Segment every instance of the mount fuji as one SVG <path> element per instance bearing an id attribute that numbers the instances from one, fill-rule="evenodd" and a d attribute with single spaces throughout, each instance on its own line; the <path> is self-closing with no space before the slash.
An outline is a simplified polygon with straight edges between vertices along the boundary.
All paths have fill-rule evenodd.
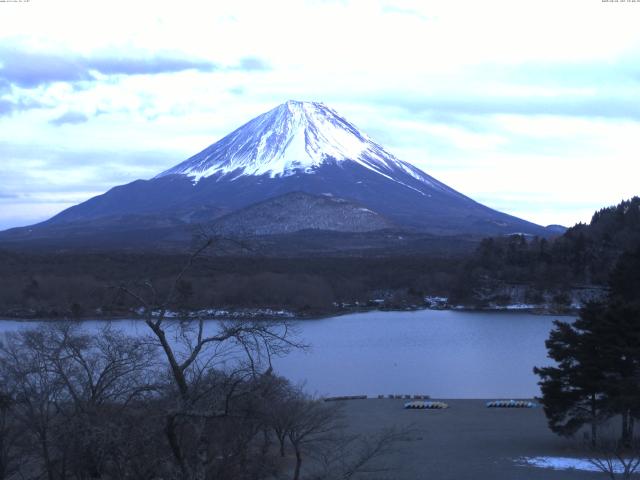
<path id="1" fill-rule="evenodd" d="M 197 154 L 148 180 L 139 180 L 120 186 L 68 209 L 37 225 L 9 230 L 0 234 L 0 242 L 44 239 L 76 239 L 78 244 L 100 237 L 110 236 L 132 244 L 177 238 L 193 224 L 211 225 L 228 234 L 265 235 L 311 230 L 350 232 L 366 232 L 391 229 L 437 235 L 463 235 L 480 236 L 516 233 L 549 235 L 543 227 L 489 208 L 456 191 L 409 163 L 397 158 L 332 109 L 321 103 L 291 100 L 255 118 Z"/>

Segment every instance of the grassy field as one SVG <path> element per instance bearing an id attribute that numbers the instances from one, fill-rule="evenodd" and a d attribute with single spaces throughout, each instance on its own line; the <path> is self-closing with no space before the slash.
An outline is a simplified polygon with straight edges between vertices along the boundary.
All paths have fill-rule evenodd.
<path id="1" fill-rule="evenodd" d="M 606 478 L 604 474 L 571 470 L 559 471 L 529 466 L 519 466 L 516 460 L 520 457 L 554 456 L 563 457 L 579 456 L 576 450 L 577 441 L 562 439 L 549 431 L 543 409 L 486 408 L 484 400 L 445 400 L 450 408 L 443 410 L 403 410 L 404 400 L 384 399 L 342 401 L 346 422 L 353 433 L 372 434 L 380 429 L 393 426 L 414 428 L 407 440 L 400 443 L 393 453 L 384 459 L 383 463 L 390 469 L 385 478 L 397 480 L 409 480 L 428 479 L 445 480 L 484 479 L 497 480 L 560 479 L 565 480 Z"/>

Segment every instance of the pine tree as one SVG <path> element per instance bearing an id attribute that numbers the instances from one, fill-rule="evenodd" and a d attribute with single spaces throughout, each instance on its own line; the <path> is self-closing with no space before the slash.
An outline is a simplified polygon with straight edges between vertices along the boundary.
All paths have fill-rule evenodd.
<path id="1" fill-rule="evenodd" d="M 622 416 L 622 441 L 624 445 L 629 445 L 633 439 L 634 419 L 640 418 L 640 249 L 634 252 L 628 252 L 622 255 L 612 274 L 610 282 L 610 291 L 607 310 L 602 327 L 604 350 L 611 363 L 608 369 L 606 385 L 609 405 L 612 412 Z"/>
<path id="2" fill-rule="evenodd" d="M 640 418 L 640 249 L 636 252 L 623 254 L 617 264 L 610 279 L 610 292 L 605 302 L 587 304 L 581 309 L 579 318 L 572 324 L 557 321 L 546 343 L 549 357 L 556 361 L 556 367 L 534 368 L 534 372 L 541 377 L 542 402 L 551 430 L 562 435 L 571 435 L 586 424 L 591 424 L 592 441 L 595 445 L 597 424 L 618 414 L 622 418 L 621 439 L 622 445 L 629 445 L 633 439 L 634 419 Z"/>
<path id="3" fill-rule="evenodd" d="M 554 321 L 555 327 L 546 343 L 549 357 L 557 362 L 557 366 L 553 367 L 534 368 L 534 372 L 542 378 L 539 383 L 542 393 L 541 401 L 551 430 L 563 436 L 571 436 L 586 424 L 591 426 L 591 441 L 595 445 L 598 424 L 605 420 L 610 413 L 606 406 L 606 395 L 601 344 L 596 330 L 605 309 L 601 303 L 590 303 L 581 310 L 580 318 L 572 324 L 566 322 Z"/>

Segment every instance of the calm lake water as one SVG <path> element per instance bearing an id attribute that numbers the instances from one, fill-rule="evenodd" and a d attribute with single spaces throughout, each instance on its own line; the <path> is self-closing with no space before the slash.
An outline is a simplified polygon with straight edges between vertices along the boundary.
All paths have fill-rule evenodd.
<path id="1" fill-rule="evenodd" d="M 571 322 L 573 317 L 540 316 L 523 313 L 440 311 L 423 310 L 410 312 L 370 312 L 299 322 L 298 327 L 302 341 L 312 347 L 306 352 L 298 351 L 274 361 L 274 370 L 296 382 L 306 382 L 307 391 L 323 395 L 425 394 L 441 398 L 528 398 L 539 394 L 536 376 L 531 372 L 534 366 L 549 365 L 544 342 L 556 318 Z M 112 323 L 130 333 L 147 333 L 146 326 L 141 321 L 119 320 Z M 0 332 L 30 328 L 35 322 L 0 321 Z M 85 321 L 86 328 L 97 329 L 104 323 L 99 321 Z"/>

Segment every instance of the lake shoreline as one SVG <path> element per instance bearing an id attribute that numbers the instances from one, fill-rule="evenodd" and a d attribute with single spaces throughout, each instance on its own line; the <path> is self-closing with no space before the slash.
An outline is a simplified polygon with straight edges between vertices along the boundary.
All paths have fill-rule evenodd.
<path id="1" fill-rule="evenodd" d="M 571 316 L 579 314 L 579 308 L 556 309 L 549 306 L 523 306 L 518 304 L 495 307 L 475 307 L 458 305 L 442 307 L 416 306 L 401 308 L 382 308 L 375 306 L 363 306 L 311 312 L 286 310 L 274 308 L 258 309 L 207 309 L 211 314 L 201 314 L 202 310 L 185 312 L 182 317 L 187 316 L 194 320 L 201 318 L 207 320 L 290 320 L 295 321 L 318 320 L 360 313 L 379 312 L 407 312 L 428 310 L 433 311 L 454 311 L 476 313 L 525 313 L 540 316 Z M 135 310 L 116 314 L 106 315 L 96 312 L 91 315 L 74 316 L 70 315 L 51 315 L 50 312 L 36 313 L 29 315 L 13 315 L 6 312 L 0 312 L 0 321 L 76 321 L 99 320 L 105 321 L 130 320 L 138 320 L 143 321 L 146 317 Z M 171 312 L 167 318 L 180 318 L 175 312 Z M 274 312 L 282 312 L 282 314 L 264 313 L 265 309 Z"/>

